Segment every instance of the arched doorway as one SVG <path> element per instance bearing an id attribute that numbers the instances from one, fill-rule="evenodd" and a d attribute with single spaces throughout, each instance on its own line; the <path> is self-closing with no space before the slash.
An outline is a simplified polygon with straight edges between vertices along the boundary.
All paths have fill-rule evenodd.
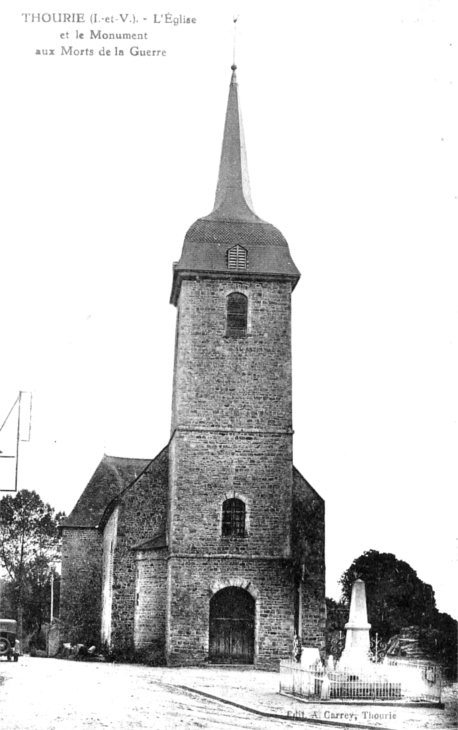
<path id="1" fill-rule="evenodd" d="M 255 601 L 248 591 L 238 587 L 228 587 L 222 589 L 215 594 L 210 601 L 210 660 L 215 663 L 244 664 L 252 664 L 254 660 Z"/>

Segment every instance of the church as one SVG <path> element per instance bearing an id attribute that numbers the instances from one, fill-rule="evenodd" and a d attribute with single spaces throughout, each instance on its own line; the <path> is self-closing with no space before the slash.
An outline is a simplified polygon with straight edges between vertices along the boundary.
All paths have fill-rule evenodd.
<path id="1" fill-rule="evenodd" d="M 179 665 L 209 663 L 277 666 L 280 659 L 292 657 L 294 643 L 312 647 L 322 647 L 325 621 L 324 501 L 293 465 L 291 327 L 291 297 L 300 277 L 282 232 L 256 215 L 252 204 L 235 64 L 232 69 L 215 201 L 212 212 L 193 223 L 185 236 L 180 260 L 173 265 L 171 300 L 177 312 L 170 441 L 153 460 L 104 456 L 70 515 L 61 526 L 63 541 L 60 616 L 64 641 L 95 644 L 113 655 L 156 664 Z"/>

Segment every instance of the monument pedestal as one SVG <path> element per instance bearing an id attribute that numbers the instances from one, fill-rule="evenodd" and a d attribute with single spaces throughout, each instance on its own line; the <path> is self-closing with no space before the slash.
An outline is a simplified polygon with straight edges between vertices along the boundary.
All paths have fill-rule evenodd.
<path id="1" fill-rule="evenodd" d="M 340 669 L 347 667 L 363 667 L 369 663 L 370 640 L 369 631 L 371 627 L 367 620 L 367 609 L 366 602 L 365 585 L 363 581 L 359 579 L 353 584 L 351 600 L 349 622 L 345 625 L 346 633 L 345 649 L 342 654 L 339 664 Z"/>

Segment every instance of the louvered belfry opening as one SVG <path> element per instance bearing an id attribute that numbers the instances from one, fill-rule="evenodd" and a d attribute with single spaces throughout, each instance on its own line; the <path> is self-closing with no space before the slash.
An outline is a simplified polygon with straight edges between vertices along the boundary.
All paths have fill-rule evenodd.
<path id="1" fill-rule="evenodd" d="M 227 264 L 229 269 L 238 270 L 245 270 L 247 267 L 247 250 L 239 245 L 237 245 L 227 251 Z"/>
<path id="2" fill-rule="evenodd" d="M 230 294 L 227 298 L 227 326 L 226 335 L 229 337 L 246 337 L 247 330 L 248 298 L 242 294 L 236 292 Z"/>
<path id="3" fill-rule="evenodd" d="M 245 503 L 241 500 L 236 498 L 232 498 L 224 501 L 223 506 L 222 535 L 228 537 L 228 536 L 245 537 Z"/>

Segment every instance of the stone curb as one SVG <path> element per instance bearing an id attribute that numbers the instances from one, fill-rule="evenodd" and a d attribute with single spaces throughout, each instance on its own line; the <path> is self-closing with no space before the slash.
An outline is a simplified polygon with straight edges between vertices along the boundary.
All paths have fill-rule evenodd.
<path id="1" fill-rule="evenodd" d="M 361 730 L 393 730 L 393 728 L 389 728 L 364 724 L 349 723 L 338 721 L 290 716 L 276 713 L 267 712 L 238 703 L 198 690 L 194 688 L 181 685 L 172 685 L 170 686 L 178 687 L 183 690 L 195 693 L 199 695 L 237 708 L 256 715 L 266 717 L 277 719 L 287 720 L 291 722 L 301 722 L 313 725 L 314 724 L 322 725 L 330 727 L 334 727 L 357 728 Z"/>

